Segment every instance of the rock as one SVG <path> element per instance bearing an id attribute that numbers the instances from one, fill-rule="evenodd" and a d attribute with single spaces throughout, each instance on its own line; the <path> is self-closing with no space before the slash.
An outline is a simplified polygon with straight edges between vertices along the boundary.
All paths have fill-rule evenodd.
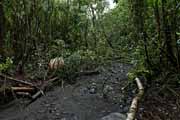
<path id="1" fill-rule="evenodd" d="M 89 93 L 92 94 L 96 94 L 97 92 L 97 87 L 96 83 L 92 83 L 90 87 L 89 85 Z"/>
<path id="2" fill-rule="evenodd" d="M 129 108 L 130 107 L 125 106 L 122 110 L 124 111 L 122 112 L 128 112 Z"/>
<path id="3" fill-rule="evenodd" d="M 38 113 L 44 113 L 46 111 L 43 109 L 41 110 L 39 110 Z"/>
<path id="4" fill-rule="evenodd" d="M 103 90 L 103 94 L 104 92 L 105 94 L 113 90 L 113 87 L 109 86 L 111 85 L 106 85 Z"/>
<path id="5" fill-rule="evenodd" d="M 62 120 L 77 120 L 79 119 L 75 116 L 69 116 L 71 117 L 66 117 L 60 119 Z"/>
<path id="6" fill-rule="evenodd" d="M 124 114 L 118 113 L 112 113 L 108 115 L 103 117 L 103 118 L 100 119 L 102 120 L 126 120 L 126 116 Z"/>
<path id="7" fill-rule="evenodd" d="M 60 114 L 61 113 L 56 113 L 56 116 L 59 116 Z"/>
<path id="8" fill-rule="evenodd" d="M 90 94 L 96 94 L 96 89 L 95 88 L 91 88 L 89 91 Z"/>
<path id="9" fill-rule="evenodd" d="M 106 99 L 108 98 L 108 94 L 110 93 L 113 94 L 113 87 L 109 86 L 111 85 L 106 85 L 103 89 L 103 98 Z M 112 99 L 114 99 L 113 97 Z"/>
<path id="10" fill-rule="evenodd" d="M 81 96 L 82 96 L 88 93 L 88 88 L 84 87 L 85 88 L 80 88 L 80 90 L 79 91 Z"/>

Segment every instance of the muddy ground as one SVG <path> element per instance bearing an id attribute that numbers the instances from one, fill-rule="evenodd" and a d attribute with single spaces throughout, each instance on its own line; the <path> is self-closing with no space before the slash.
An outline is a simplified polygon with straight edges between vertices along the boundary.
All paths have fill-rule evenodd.
<path id="1" fill-rule="evenodd" d="M 126 87 L 128 82 L 127 77 L 127 73 L 131 66 L 129 65 L 118 63 L 112 63 L 112 65 L 108 67 L 104 67 L 100 68 L 100 74 L 90 75 L 78 76 L 76 84 L 72 85 L 67 85 L 63 88 L 57 87 L 50 91 L 46 93 L 46 95 L 40 98 L 34 102 L 27 106 L 26 105 L 26 99 L 17 99 L 13 101 L 8 104 L 0 106 L 0 120 L 100 120 L 102 117 L 115 112 L 123 113 L 125 116 L 127 112 L 132 99 L 132 96 L 135 95 L 135 91 L 127 87 Z M 125 90 L 121 89 L 125 87 L 127 88 Z"/>

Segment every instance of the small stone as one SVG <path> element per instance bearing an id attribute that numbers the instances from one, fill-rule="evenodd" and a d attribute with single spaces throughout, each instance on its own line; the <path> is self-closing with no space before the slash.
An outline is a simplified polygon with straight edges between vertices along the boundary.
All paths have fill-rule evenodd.
<path id="1" fill-rule="evenodd" d="M 53 113 L 53 112 L 50 108 L 49 113 Z"/>
<path id="2" fill-rule="evenodd" d="M 174 105 L 173 110 L 177 110 L 177 107 L 175 106 Z"/>
<path id="3" fill-rule="evenodd" d="M 46 111 L 42 110 L 39 110 L 38 113 L 44 113 Z"/>
<path id="4" fill-rule="evenodd" d="M 92 94 L 96 94 L 96 90 L 97 89 L 93 88 L 89 90 L 89 93 Z"/>
<path id="5" fill-rule="evenodd" d="M 50 104 L 45 104 L 45 107 L 50 107 Z"/>
<path id="6" fill-rule="evenodd" d="M 135 94 L 136 92 L 136 90 L 133 90 L 132 93 Z"/>
<path id="7" fill-rule="evenodd" d="M 92 86 L 96 86 L 96 82 L 95 84 L 93 81 Z"/>
<path id="8" fill-rule="evenodd" d="M 124 114 L 118 113 L 112 113 L 100 119 L 103 120 L 126 120 L 126 116 Z"/>
<path id="9" fill-rule="evenodd" d="M 144 108 L 139 108 L 140 111 L 144 111 Z"/>
<path id="10" fill-rule="evenodd" d="M 59 116 L 60 114 L 61 113 L 56 113 L 56 116 Z"/>
<path id="11" fill-rule="evenodd" d="M 129 106 L 128 108 L 127 106 L 123 108 L 123 112 L 127 112 L 129 110 Z"/>
<path id="12" fill-rule="evenodd" d="M 120 105 L 120 108 L 123 108 L 123 105 Z"/>
<path id="13" fill-rule="evenodd" d="M 66 120 L 66 118 L 61 118 L 61 120 Z"/>
<path id="14" fill-rule="evenodd" d="M 64 100 L 68 99 L 66 98 L 68 97 L 63 97 Z"/>
<path id="15" fill-rule="evenodd" d="M 86 88 L 81 88 L 80 91 L 81 96 L 82 96 L 88 93 L 88 89 Z"/>
<path id="16" fill-rule="evenodd" d="M 105 94 L 113 90 L 113 89 L 110 85 L 106 85 L 103 90 L 103 94 L 104 92 Z"/>
<path id="17" fill-rule="evenodd" d="M 56 103 L 51 103 L 51 105 L 56 105 Z"/>

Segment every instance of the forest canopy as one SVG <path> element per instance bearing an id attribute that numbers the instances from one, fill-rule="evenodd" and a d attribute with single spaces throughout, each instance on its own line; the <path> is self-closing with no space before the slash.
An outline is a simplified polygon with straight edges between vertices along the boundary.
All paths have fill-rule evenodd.
<path id="1" fill-rule="evenodd" d="M 141 0 L 143 1 L 135 0 L 117 0 L 119 1 L 93 0 L 35 0 L 31 1 L 27 0 L 0 0 L 0 46 L 1 62 L 4 63 L 6 59 L 11 59 L 13 62 L 13 67 L 21 66 L 21 71 L 25 71 L 24 69 L 30 70 L 37 66 L 42 67 L 41 69 L 45 69 L 45 64 L 51 59 L 55 57 L 61 57 L 69 59 L 80 56 L 89 59 L 94 58 L 96 62 L 111 58 L 112 59 L 120 58 L 120 59 L 133 64 L 137 67 L 136 72 L 138 71 L 145 72 L 149 74 L 158 74 L 164 71 L 172 71 L 178 74 L 179 72 L 179 22 L 179 2 L 176 0 Z M 113 5 L 114 9 L 110 9 Z M 3 70 L 6 71 L 6 66 Z"/>

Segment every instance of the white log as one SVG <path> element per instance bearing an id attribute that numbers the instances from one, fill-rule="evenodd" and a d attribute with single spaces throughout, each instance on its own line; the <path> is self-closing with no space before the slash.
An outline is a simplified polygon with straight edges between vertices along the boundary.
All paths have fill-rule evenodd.
<path id="1" fill-rule="evenodd" d="M 134 98 L 132 101 L 129 111 L 127 115 L 127 119 L 125 120 L 134 120 L 135 118 L 138 107 L 138 104 L 142 97 L 144 93 L 144 88 L 139 78 L 135 78 L 136 83 L 138 87 L 139 92 L 138 93 Z"/>

